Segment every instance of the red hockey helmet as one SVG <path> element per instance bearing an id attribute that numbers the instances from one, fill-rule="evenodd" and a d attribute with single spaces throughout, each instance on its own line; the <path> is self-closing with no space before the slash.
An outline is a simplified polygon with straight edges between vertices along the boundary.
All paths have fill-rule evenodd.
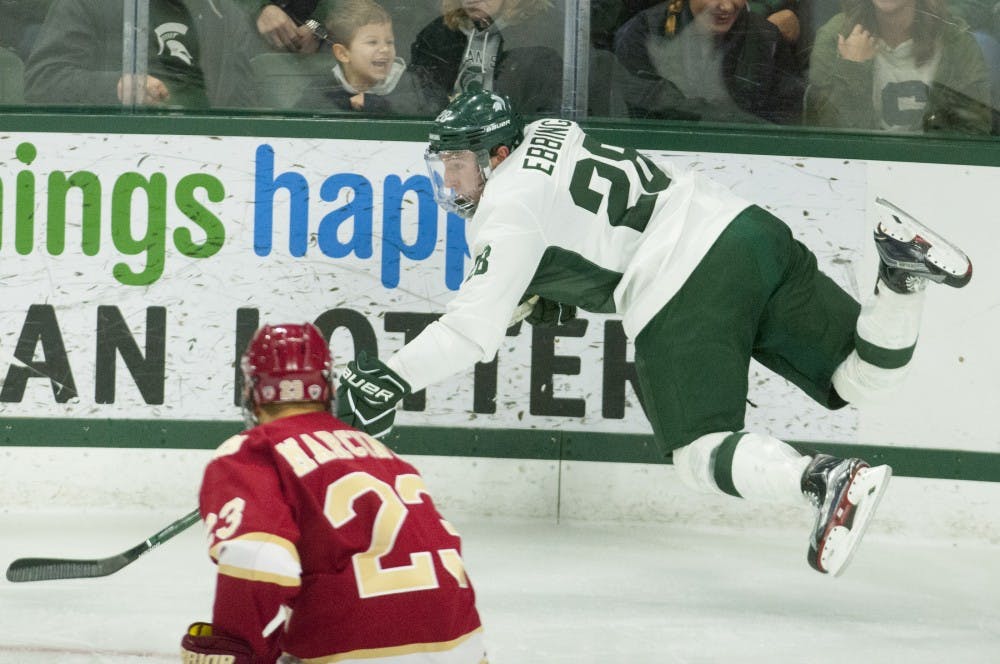
<path id="1" fill-rule="evenodd" d="M 327 342 L 318 328 L 310 323 L 298 324 L 266 325 L 255 333 L 241 359 L 241 368 L 243 375 L 243 408 L 251 415 L 255 407 L 273 403 L 314 402 L 329 403 L 331 396 L 332 360 Z"/>

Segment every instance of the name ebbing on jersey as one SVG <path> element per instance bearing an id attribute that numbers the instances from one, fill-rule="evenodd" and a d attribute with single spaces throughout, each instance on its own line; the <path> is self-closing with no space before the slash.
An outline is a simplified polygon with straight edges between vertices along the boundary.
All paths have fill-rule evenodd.
<path id="1" fill-rule="evenodd" d="M 540 122 L 540 126 L 535 131 L 529 142 L 529 146 L 522 164 L 522 168 L 541 171 L 547 175 L 552 174 L 562 146 L 569 128 L 573 123 L 569 121 L 556 119 L 547 119 Z"/>

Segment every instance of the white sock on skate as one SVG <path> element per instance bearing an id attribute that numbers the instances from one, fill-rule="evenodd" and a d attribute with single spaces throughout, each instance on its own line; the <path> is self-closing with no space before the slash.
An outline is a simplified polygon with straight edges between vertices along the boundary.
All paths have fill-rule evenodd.
<path id="1" fill-rule="evenodd" d="M 802 493 L 801 478 L 811 458 L 802 455 L 788 444 L 767 435 L 744 432 L 739 433 L 721 432 L 706 435 L 673 452 L 673 462 L 682 483 L 700 492 L 739 496 L 754 501 L 802 505 L 809 503 Z"/>
<path id="2" fill-rule="evenodd" d="M 797 505 L 809 504 L 802 491 L 801 484 L 803 474 L 812 457 L 803 455 L 786 443 L 769 435 L 750 432 L 744 435 L 737 445 L 732 462 L 732 478 L 734 486 L 746 500 Z"/>

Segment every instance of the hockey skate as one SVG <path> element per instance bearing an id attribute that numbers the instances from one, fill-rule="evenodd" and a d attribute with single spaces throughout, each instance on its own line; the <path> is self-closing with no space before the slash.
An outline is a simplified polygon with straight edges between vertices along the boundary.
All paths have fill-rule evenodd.
<path id="1" fill-rule="evenodd" d="M 916 220 L 909 214 L 882 198 L 876 198 L 878 224 L 874 233 L 876 246 L 880 257 L 879 274 L 882 281 L 892 290 L 899 293 L 909 293 L 919 291 L 926 287 L 926 282 L 931 281 L 958 288 L 964 287 L 972 278 L 972 265 L 967 255 L 960 249 Z"/>
<path id="2" fill-rule="evenodd" d="M 809 564 L 819 572 L 839 576 L 847 566 L 860 542 L 891 477 L 891 468 L 887 465 L 872 467 L 860 458 L 843 459 L 823 454 L 817 454 L 803 473 L 802 491 L 818 510 L 807 557 Z"/>

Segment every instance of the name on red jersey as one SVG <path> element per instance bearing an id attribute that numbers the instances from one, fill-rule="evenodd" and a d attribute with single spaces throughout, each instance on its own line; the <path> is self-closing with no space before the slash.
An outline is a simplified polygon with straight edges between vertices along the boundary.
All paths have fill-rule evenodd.
<path id="1" fill-rule="evenodd" d="M 289 464 L 297 476 L 302 477 L 324 464 L 332 461 L 367 457 L 389 459 L 395 457 L 392 451 L 373 437 L 360 431 L 346 429 L 331 431 L 323 430 L 291 436 L 276 445 L 275 449 Z"/>

